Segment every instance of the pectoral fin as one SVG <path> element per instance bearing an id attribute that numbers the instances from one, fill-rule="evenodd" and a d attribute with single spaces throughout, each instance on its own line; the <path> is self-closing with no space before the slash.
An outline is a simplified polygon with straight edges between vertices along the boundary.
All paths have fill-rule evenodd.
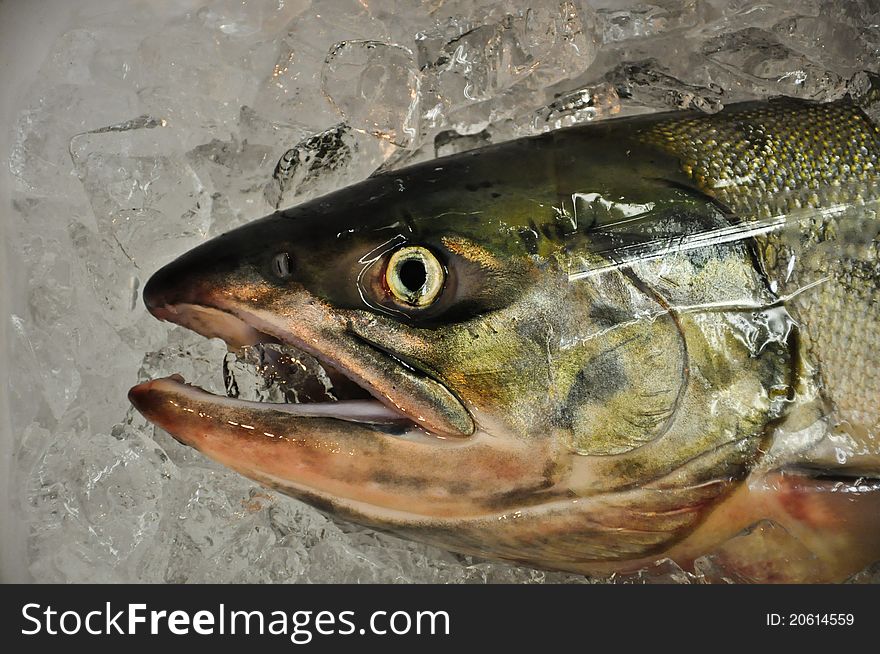
<path id="1" fill-rule="evenodd" d="M 822 476 L 814 471 L 786 470 L 752 476 L 726 501 L 717 508 L 688 540 L 687 547 L 696 553 L 702 546 L 705 553 L 693 560 L 694 570 L 711 581 L 774 583 L 825 583 L 842 581 L 880 559 L 880 477 Z M 709 539 L 722 542 L 712 547 L 706 545 Z"/>

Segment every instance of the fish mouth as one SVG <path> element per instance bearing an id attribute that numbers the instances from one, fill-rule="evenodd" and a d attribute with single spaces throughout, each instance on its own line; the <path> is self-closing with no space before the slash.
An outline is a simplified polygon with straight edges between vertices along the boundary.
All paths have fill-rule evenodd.
<path id="1" fill-rule="evenodd" d="M 356 315 L 330 307 L 303 293 L 286 293 L 284 297 L 285 309 L 264 296 L 244 307 L 229 308 L 184 301 L 146 302 L 154 316 L 187 327 L 206 337 L 221 337 L 233 351 L 248 346 L 282 344 L 313 356 L 340 392 L 334 401 L 287 403 L 251 401 L 214 394 L 189 384 L 179 375 L 147 381 L 130 389 L 129 400 L 142 415 L 183 444 L 257 482 L 306 501 L 335 514 L 378 527 L 485 513 L 496 510 L 484 503 L 497 495 L 514 497 L 524 487 L 545 488 L 547 469 L 544 459 L 518 440 L 493 437 L 477 426 L 459 399 L 443 384 L 357 334 Z"/>
<path id="2" fill-rule="evenodd" d="M 284 355 L 304 369 L 299 360 L 306 357 L 314 359 L 327 378 L 320 381 L 313 372 L 300 381 L 300 389 L 295 402 L 254 401 L 240 398 L 233 392 L 224 397 L 187 383 L 180 374 L 145 382 L 132 388 L 128 398 L 142 413 L 158 390 L 169 396 L 179 394 L 226 408 L 249 409 L 260 413 L 269 409 L 293 418 L 326 418 L 372 427 L 390 434 L 407 435 L 417 432 L 442 439 L 468 437 L 475 431 L 473 421 L 463 405 L 439 381 L 360 336 L 343 329 L 332 333 L 337 345 L 346 344 L 335 357 L 332 345 L 322 349 L 320 337 L 295 333 L 267 317 L 239 309 L 230 309 L 185 302 L 148 307 L 157 318 L 183 326 L 209 338 L 222 338 L 231 352 L 240 352 L 243 348 L 281 345 Z M 271 357 L 280 355 L 277 349 L 261 350 Z"/>

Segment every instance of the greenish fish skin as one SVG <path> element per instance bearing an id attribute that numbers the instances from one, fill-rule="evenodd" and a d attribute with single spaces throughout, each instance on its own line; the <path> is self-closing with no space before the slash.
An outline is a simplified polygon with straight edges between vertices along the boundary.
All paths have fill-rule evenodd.
<path id="1" fill-rule="evenodd" d="M 548 568 L 598 574 L 627 572 L 668 557 L 690 570 L 745 581 L 838 581 L 880 556 L 880 499 L 867 480 L 880 478 L 880 377 L 875 370 L 879 344 L 880 131 L 857 105 L 778 101 L 735 105 L 716 115 L 666 114 L 619 119 L 509 142 L 387 173 L 240 228 L 193 250 L 154 275 L 144 294 L 155 315 L 238 345 L 273 338 L 301 348 L 342 372 L 415 427 L 395 430 L 338 416 L 308 416 L 226 401 L 169 379 L 145 382 L 129 395 L 140 411 L 179 439 L 253 479 L 350 519 L 459 551 Z M 383 280 L 392 253 L 410 245 L 433 251 L 446 273 L 444 289 L 426 308 L 400 306 Z M 830 478 L 858 493 L 828 493 Z M 840 462 L 841 438 L 853 457 Z"/>

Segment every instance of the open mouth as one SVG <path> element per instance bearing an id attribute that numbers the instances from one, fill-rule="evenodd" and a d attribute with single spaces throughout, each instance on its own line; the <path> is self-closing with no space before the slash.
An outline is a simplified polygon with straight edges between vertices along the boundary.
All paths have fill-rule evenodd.
<path id="1" fill-rule="evenodd" d="M 417 426 L 405 416 L 381 403 L 343 373 L 328 363 L 323 363 L 294 346 L 268 339 L 253 345 L 246 345 L 228 353 L 223 362 L 223 376 L 226 396 L 240 406 L 250 403 L 269 404 L 275 410 L 303 417 L 322 417 L 404 429 Z"/>
<path id="2" fill-rule="evenodd" d="M 220 309 L 194 304 L 183 303 L 150 308 L 157 317 L 186 327 L 208 338 L 217 337 L 225 341 L 230 351 L 222 364 L 226 396 L 215 395 L 188 383 L 178 375 L 140 385 L 144 387 L 159 383 L 178 386 L 179 391 L 223 406 L 275 411 L 302 418 L 327 418 L 373 426 L 386 432 L 402 433 L 415 429 L 431 434 L 432 430 L 412 412 L 410 399 L 379 393 L 364 369 L 356 370 L 322 352 L 314 344 L 310 347 L 291 334 L 254 316 L 241 317 Z M 360 347 L 368 349 L 371 358 L 386 359 L 381 367 L 411 380 L 418 376 L 417 372 L 392 356 L 358 340 Z M 135 404 L 139 387 L 134 388 L 131 395 Z M 415 383 L 427 383 L 423 378 Z M 406 383 L 393 386 L 406 387 Z"/>

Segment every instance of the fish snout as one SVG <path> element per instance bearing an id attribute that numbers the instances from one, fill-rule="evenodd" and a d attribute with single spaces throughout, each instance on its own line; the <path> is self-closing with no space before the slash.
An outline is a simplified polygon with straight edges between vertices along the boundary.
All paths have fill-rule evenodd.
<path id="1" fill-rule="evenodd" d="M 169 320 L 168 307 L 184 304 L 194 304 L 209 305 L 206 301 L 212 290 L 219 287 L 224 275 L 230 273 L 229 255 L 224 253 L 225 248 L 222 243 L 210 241 L 181 256 L 162 267 L 151 276 L 143 290 L 143 298 L 146 308 L 159 319 Z"/>
<path id="2" fill-rule="evenodd" d="M 176 260 L 154 273 L 148 280 L 143 292 L 144 304 L 151 314 L 162 320 L 168 320 L 168 312 L 167 307 L 173 303 L 172 298 L 180 294 L 175 281 L 179 279 L 181 272 Z"/>
<path id="3" fill-rule="evenodd" d="M 153 274 L 144 288 L 143 297 L 147 309 L 158 318 L 168 320 L 167 307 L 178 305 L 194 305 L 224 309 L 230 300 L 246 303 L 254 300 L 266 286 L 267 281 L 290 280 L 294 258 L 289 247 L 285 247 L 283 260 L 277 256 L 279 244 L 286 244 L 298 240 L 291 232 L 292 222 L 274 213 L 265 218 L 213 238 L 176 258 Z"/>
<path id="4" fill-rule="evenodd" d="M 143 296 L 144 305 L 156 318 L 183 326 L 209 338 L 219 337 L 233 348 L 273 340 L 233 314 L 234 307 L 243 306 L 261 296 L 265 289 L 265 284 L 259 276 L 253 274 L 254 264 L 252 256 L 248 256 L 247 249 L 232 236 L 232 232 L 207 242 L 174 260 L 155 272 L 144 287 Z"/>

